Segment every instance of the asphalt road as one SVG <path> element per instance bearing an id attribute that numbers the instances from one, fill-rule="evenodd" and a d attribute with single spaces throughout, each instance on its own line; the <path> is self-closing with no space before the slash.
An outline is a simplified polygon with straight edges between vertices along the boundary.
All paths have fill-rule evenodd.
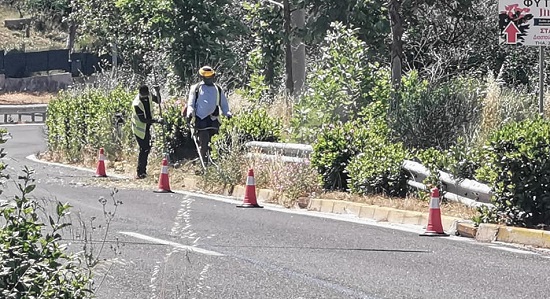
<path id="1" fill-rule="evenodd" d="M 159 194 L 151 192 L 156 186 L 145 186 L 144 190 L 120 189 L 115 198 L 123 202 L 110 225 L 95 276 L 98 298 L 370 298 L 550 298 L 550 260 L 547 255 L 508 247 L 501 244 L 484 244 L 456 237 L 442 238 L 419 237 L 422 228 L 384 225 L 343 216 L 333 216 L 304 211 L 291 211 L 271 206 L 261 209 L 237 209 L 238 200 L 187 193 Z M 8 173 L 19 174 L 24 165 L 34 168 L 38 185 L 33 195 L 40 199 L 56 199 L 73 205 L 73 229 L 66 234 L 73 250 L 82 250 L 82 229 L 77 220 L 82 219 L 97 242 L 101 240 L 106 228 L 102 205 L 97 200 L 102 196 L 109 200 L 106 206 L 111 211 L 110 189 L 97 186 L 90 172 L 36 162 L 25 158 L 45 149 L 44 137 L 41 126 L 14 126 L 8 128 L 14 137 L 4 145 L 8 152 Z M 14 182 L 9 182 L 1 199 L 8 199 L 15 194 Z M 98 254 L 101 243 L 94 243 L 94 254 Z M 95 229 L 91 231 L 89 223 L 93 216 Z"/>

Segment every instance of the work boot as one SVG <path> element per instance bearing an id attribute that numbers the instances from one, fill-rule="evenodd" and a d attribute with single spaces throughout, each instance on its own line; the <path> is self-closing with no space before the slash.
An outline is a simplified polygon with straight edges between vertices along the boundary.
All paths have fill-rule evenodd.
<path id="1" fill-rule="evenodd" d="M 146 173 L 141 173 L 143 174 L 138 174 L 133 178 L 136 179 L 144 179 L 148 176 L 147 175 Z"/>

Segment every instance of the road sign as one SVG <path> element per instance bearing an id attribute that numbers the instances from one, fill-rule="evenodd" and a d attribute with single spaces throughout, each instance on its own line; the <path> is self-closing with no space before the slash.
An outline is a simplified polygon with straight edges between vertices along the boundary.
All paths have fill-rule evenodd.
<path id="1" fill-rule="evenodd" d="M 550 0 L 499 0 L 499 18 L 500 44 L 532 46 L 550 46 Z"/>

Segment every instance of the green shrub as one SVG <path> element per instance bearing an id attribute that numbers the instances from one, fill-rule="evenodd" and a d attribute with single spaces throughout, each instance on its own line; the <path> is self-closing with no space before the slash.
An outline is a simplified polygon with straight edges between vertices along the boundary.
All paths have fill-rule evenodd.
<path id="1" fill-rule="evenodd" d="M 369 63 L 368 46 L 357 38 L 357 30 L 347 28 L 340 23 L 333 23 L 321 49 L 322 56 L 314 62 L 307 79 L 308 85 L 303 95 L 294 106 L 291 124 L 293 138 L 299 142 L 313 142 L 322 126 L 329 123 L 344 122 L 358 118 L 358 112 L 375 100 L 385 100 L 389 96 L 390 86 L 390 79 L 389 72 L 380 66 Z"/>
<path id="2" fill-rule="evenodd" d="M 400 102 L 392 117 L 391 127 L 397 138 L 403 141 L 407 148 L 425 148 L 434 147 L 442 149 L 447 149 L 456 143 L 459 137 L 468 136 L 477 127 L 480 120 L 482 89 L 478 82 L 471 80 L 457 79 L 435 86 L 428 86 L 426 82 L 419 79 L 414 72 L 404 79 L 403 88 L 399 93 Z"/>
<path id="3" fill-rule="evenodd" d="M 361 118 L 344 124 L 342 123 L 331 124 L 323 126 L 318 134 L 317 140 L 313 145 L 313 152 L 311 158 L 311 163 L 317 170 L 320 175 L 322 187 L 327 190 L 348 190 L 347 184 L 349 177 L 345 169 L 351 159 L 355 156 L 364 151 L 369 144 L 370 140 L 375 140 L 380 136 L 386 137 L 388 133 L 388 128 L 385 122 L 383 115 L 379 115 L 383 117 Z"/>
<path id="4" fill-rule="evenodd" d="M 451 174 L 455 177 L 461 179 L 475 179 L 475 174 L 476 172 L 482 164 L 482 148 L 467 144 L 462 138 L 459 138 L 455 145 L 451 146 L 446 152 L 447 160 L 444 170 Z"/>
<path id="5" fill-rule="evenodd" d="M 58 203 L 55 217 L 50 216 L 48 225 L 42 223 L 38 214 L 41 208 L 36 200 L 31 199 L 28 195 L 35 187 L 31 178 L 32 171 L 25 169 L 24 182 L 18 185 L 21 196 L 15 196 L 13 201 L 2 203 L 0 207 L 0 217 L 2 217 L 0 231 L 0 266 L 2 270 L 0 274 L 0 297 L 5 298 L 87 298 L 91 297 L 91 277 L 89 272 L 82 267 L 77 257 L 66 253 L 66 246 L 61 243 L 60 231 L 70 224 L 62 222 L 62 218 L 68 214 L 70 205 Z M 44 230 L 48 230 L 47 234 Z"/>
<path id="6" fill-rule="evenodd" d="M 423 149 L 417 150 L 414 156 L 415 160 L 416 160 L 430 171 L 430 175 L 424 179 L 423 183 L 427 185 L 440 186 L 441 183 L 438 171 L 440 170 L 444 170 L 449 163 L 446 156 L 444 152 L 434 148 Z"/>
<path id="7" fill-rule="evenodd" d="M 48 132 L 48 145 L 50 150 L 60 152 L 71 161 L 81 161 L 83 152 L 88 149 L 96 150 L 101 147 L 105 148 L 107 154 L 117 157 L 123 149 L 133 138 L 130 125 L 132 94 L 120 88 L 117 88 L 107 93 L 94 89 L 90 89 L 62 92 L 48 104 L 48 117 L 46 121 Z M 115 117 L 116 113 L 121 113 L 125 122 L 120 133 L 116 131 Z"/>
<path id="8" fill-rule="evenodd" d="M 243 111 L 229 119 L 223 120 L 218 134 L 212 138 L 212 144 L 213 156 L 216 156 L 220 149 L 226 149 L 230 148 L 237 151 L 242 151 L 245 143 L 249 141 L 257 141 L 276 142 L 280 141 L 282 127 L 280 119 L 270 116 L 264 108 L 259 107 Z M 231 145 L 238 145 L 236 148 Z"/>
<path id="9" fill-rule="evenodd" d="M 475 173 L 480 166 L 481 154 L 481 149 L 467 145 L 465 141 L 461 138 L 459 138 L 456 144 L 447 150 L 443 151 L 435 148 L 420 149 L 415 151 L 413 158 L 429 170 L 431 174 L 422 183 L 441 187 L 442 184 L 439 175 L 439 171 L 443 171 L 452 175 L 457 179 L 474 179 Z"/>
<path id="10" fill-rule="evenodd" d="M 191 137 L 189 128 L 184 117 L 182 115 L 182 108 L 183 104 L 180 100 L 174 99 L 162 100 L 162 117 L 165 122 L 163 125 L 153 125 L 152 128 L 156 135 L 154 142 L 155 147 L 161 149 L 162 152 L 169 154 L 171 161 L 176 161 L 188 158 L 198 157 L 194 142 Z"/>
<path id="11" fill-rule="evenodd" d="M 550 149 L 550 122 L 539 118 L 515 123 L 510 123 L 490 136 L 488 144 L 484 151 L 484 163 L 476 173 L 477 178 L 490 184 L 494 193 L 494 203 L 499 214 L 507 224 L 531 227 L 542 225 L 550 225 L 550 169 L 550 160 L 548 156 Z"/>
<path id="12" fill-rule="evenodd" d="M 346 170 L 349 174 L 349 188 L 351 192 L 361 194 L 384 194 L 392 196 L 405 196 L 407 192 L 407 177 L 402 167 L 403 161 L 407 158 L 408 154 L 406 150 L 401 143 L 395 143 L 391 142 L 384 136 L 371 134 L 366 142 L 369 145 L 364 148 L 363 152 L 351 159 L 350 163 L 347 165 Z"/>

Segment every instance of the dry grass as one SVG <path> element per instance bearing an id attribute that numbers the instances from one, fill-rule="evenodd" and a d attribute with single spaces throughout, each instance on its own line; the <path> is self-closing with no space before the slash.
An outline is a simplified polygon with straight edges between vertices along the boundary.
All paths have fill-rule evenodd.
<path id="1" fill-rule="evenodd" d="M 483 102 L 482 119 L 480 131 L 480 139 L 485 140 L 492 130 L 497 127 L 501 120 L 499 116 L 499 108 L 501 100 L 501 89 L 495 78 L 489 77 L 487 84 L 486 95 Z"/>
<path id="2" fill-rule="evenodd" d="M 249 101 L 240 95 L 236 93 L 232 92 L 234 93 L 229 93 L 227 96 L 230 107 L 231 112 L 234 114 L 238 113 L 240 111 L 246 110 L 254 105 L 253 104 L 253 103 Z"/>
<path id="3" fill-rule="evenodd" d="M 292 116 L 292 103 L 293 103 L 292 99 L 287 96 L 283 95 L 278 95 L 275 99 L 273 103 L 267 107 L 267 111 L 269 115 L 277 115 L 281 121 L 283 128 L 290 128 L 291 126 L 290 124 Z"/>
<path id="4" fill-rule="evenodd" d="M 62 49 L 66 47 L 65 41 L 67 34 L 63 32 L 42 33 L 31 30 L 30 33 L 30 37 L 27 38 L 24 31 L 12 31 L 3 26 L 4 20 L 19 18 L 17 11 L 4 6 L 0 5 L 0 21 L 2 22 L 0 25 L 0 49 L 3 49 L 7 51 L 11 49 L 16 49 L 28 51 L 35 51 L 55 49 Z"/>
<path id="5" fill-rule="evenodd" d="M 57 95 L 53 93 L 5 93 L 0 95 L 0 105 L 7 105 L 28 104 L 46 104 Z"/>

